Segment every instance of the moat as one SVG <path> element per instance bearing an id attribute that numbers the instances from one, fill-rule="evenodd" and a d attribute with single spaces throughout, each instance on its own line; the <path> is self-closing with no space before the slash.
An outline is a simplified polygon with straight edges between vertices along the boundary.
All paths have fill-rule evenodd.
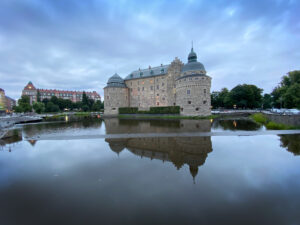
<path id="1" fill-rule="evenodd" d="M 300 134 L 263 134 L 266 128 L 244 118 L 205 120 L 140 120 L 111 118 L 103 120 L 99 119 L 90 119 L 75 121 L 67 117 L 59 121 L 49 121 L 40 123 L 16 125 L 19 136 L 0 142 L 0 224 L 6 225 L 17 224 L 192 224 L 300 224 Z M 245 131 L 263 135 L 242 135 Z M 210 133 L 223 135 L 209 135 Z"/>

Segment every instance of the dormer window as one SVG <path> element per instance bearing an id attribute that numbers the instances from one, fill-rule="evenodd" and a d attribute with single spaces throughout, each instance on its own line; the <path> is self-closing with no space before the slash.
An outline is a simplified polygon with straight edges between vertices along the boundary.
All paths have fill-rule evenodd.
<path id="1" fill-rule="evenodd" d="M 151 69 L 150 74 L 153 75 L 154 73 L 153 69 L 152 71 Z"/>
<path id="2" fill-rule="evenodd" d="M 161 72 L 162 73 L 164 73 L 164 69 L 162 67 Z"/>
<path id="3" fill-rule="evenodd" d="M 140 72 L 140 76 L 143 76 L 143 72 Z"/>
<path id="4" fill-rule="evenodd" d="M 133 74 L 130 74 L 131 79 L 133 76 Z"/>

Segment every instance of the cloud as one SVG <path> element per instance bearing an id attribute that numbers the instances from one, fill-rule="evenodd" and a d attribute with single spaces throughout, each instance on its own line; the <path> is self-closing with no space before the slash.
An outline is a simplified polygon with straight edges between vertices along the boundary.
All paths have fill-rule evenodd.
<path id="1" fill-rule="evenodd" d="M 146 2 L 125 0 L 108 1 L 100 0 L 77 1 L 2 0 L 0 6 L 0 86 L 5 89 L 7 94 L 14 98 L 18 98 L 28 81 L 32 81 L 37 87 L 76 90 L 95 90 L 103 96 L 103 90 L 108 78 L 116 72 L 124 77 L 135 69 L 169 63 L 177 56 L 185 63 L 192 39 L 200 61 L 205 65 L 207 71 L 213 78 L 212 90 L 219 90 L 224 86 L 231 88 L 240 83 L 248 83 L 255 84 L 269 92 L 277 85 L 281 77 L 290 70 L 299 69 L 299 51 L 300 23 L 298 17 L 300 10 L 300 3 L 296 1 L 265 0 L 261 1 L 242 1 L 233 0 L 229 1 L 219 0 L 211 2 L 205 1 L 157 1 Z"/>

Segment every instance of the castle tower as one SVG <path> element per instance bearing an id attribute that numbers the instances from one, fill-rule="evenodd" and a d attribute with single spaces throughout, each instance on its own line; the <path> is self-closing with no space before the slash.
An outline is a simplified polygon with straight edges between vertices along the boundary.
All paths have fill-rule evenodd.
<path id="1" fill-rule="evenodd" d="M 107 85 L 104 89 L 104 114 L 107 115 L 113 115 L 118 114 L 118 111 L 119 107 L 129 107 L 129 102 L 128 89 L 124 81 L 118 74 L 115 74 L 108 80 Z"/>
<path id="2" fill-rule="evenodd" d="M 180 106 L 180 114 L 188 116 L 207 116 L 211 114 L 211 98 L 210 94 L 211 82 L 211 77 L 207 76 L 203 64 L 197 61 L 197 55 L 194 51 L 192 46 L 191 51 L 188 56 L 188 63 L 183 66 L 180 77 L 176 79 L 176 105 Z"/>

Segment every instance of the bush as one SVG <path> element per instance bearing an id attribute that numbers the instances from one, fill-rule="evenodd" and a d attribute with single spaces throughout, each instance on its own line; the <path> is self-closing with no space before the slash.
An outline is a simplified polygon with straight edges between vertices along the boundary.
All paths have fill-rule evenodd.
<path id="1" fill-rule="evenodd" d="M 123 107 L 119 108 L 119 114 L 179 114 L 180 112 L 180 107 L 178 106 L 168 106 L 166 107 L 150 107 L 150 110 L 148 111 L 139 111 L 137 107 Z"/>
<path id="2" fill-rule="evenodd" d="M 119 109 L 119 114 L 134 114 L 138 113 L 138 108 L 136 107 L 122 107 L 120 108 Z"/>
<path id="3" fill-rule="evenodd" d="M 262 124 L 267 124 L 267 117 L 265 116 L 261 113 L 256 113 L 252 115 L 251 118 L 256 122 Z"/>
<path id="4" fill-rule="evenodd" d="M 152 114 L 179 114 L 180 112 L 180 107 L 178 106 L 168 106 L 166 107 L 150 107 L 150 109 L 149 113 Z"/>
<path id="5" fill-rule="evenodd" d="M 284 124 L 281 124 L 270 121 L 270 123 L 269 121 L 266 125 L 267 129 L 272 130 L 286 130 L 291 129 L 293 128 Z"/>

